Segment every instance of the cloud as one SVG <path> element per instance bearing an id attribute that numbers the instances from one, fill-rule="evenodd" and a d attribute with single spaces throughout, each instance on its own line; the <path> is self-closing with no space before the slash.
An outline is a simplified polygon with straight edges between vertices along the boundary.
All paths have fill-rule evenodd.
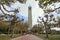
<path id="1" fill-rule="evenodd" d="M 37 23 L 37 19 L 39 16 L 43 17 L 44 16 L 44 12 L 43 9 L 40 8 L 38 4 L 38 1 L 32 0 L 27 0 L 26 4 L 22 4 L 18 2 L 17 2 L 14 4 L 16 8 L 20 8 L 19 11 L 19 13 L 23 16 L 28 18 L 28 7 L 31 6 L 32 8 L 32 25 L 38 24 Z"/>
<path id="2" fill-rule="evenodd" d="M 22 4 L 17 1 L 17 2 L 11 4 L 11 9 L 8 10 L 13 10 L 17 8 L 19 9 L 19 14 L 20 12 L 19 16 L 21 17 L 21 15 L 24 16 L 25 20 L 27 19 L 25 17 L 29 18 L 28 17 L 28 6 L 31 6 L 32 8 L 32 25 L 33 25 L 37 24 L 37 20 L 39 16 L 43 17 L 44 16 L 44 12 L 43 9 L 40 8 L 38 4 L 38 1 L 32 0 L 27 0 L 26 4 Z M 8 7 L 7 6 L 7 8 L 8 8 Z M 7 13 L 7 12 L 6 11 L 6 13 Z"/>

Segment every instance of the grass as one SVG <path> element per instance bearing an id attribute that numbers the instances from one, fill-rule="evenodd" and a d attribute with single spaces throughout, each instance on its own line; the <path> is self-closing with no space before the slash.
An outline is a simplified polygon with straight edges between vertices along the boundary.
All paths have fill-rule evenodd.
<path id="1" fill-rule="evenodd" d="M 10 37 L 6 35 L 0 35 L 0 40 L 11 40 L 11 37 Z"/>
<path id="2" fill-rule="evenodd" d="M 9 36 L 12 34 L 6 35 L 8 34 L 0 34 L 0 40 L 10 40 L 13 39 Z M 19 34 L 14 34 L 14 38 L 19 37 L 21 35 Z"/>
<path id="3" fill-rule="evenodd" d="M 45 34 L 40 34 L 39 36 L 45 40 L 60 40 L 60 35 L 53 35 L 49 34 L 49 39 L 48 37 L 47 39 Z"/>
<path id="4" fill-rule="evenodd" d="M 50 33 L 49 36 L 48 40 L 60 40 L 60 35 L 54 34 L 51 35 Z M 5 35 L 1 35 L 0 33 L 0 40 L 11 40 L 12 38 L 6 34 Z M 39 34 L 38 36 L 43 39 L 46 40 L 47 40 L 46 35 L 44 34 Z M 20 34 L 16 34 L 15 33 L 14 38 L 21 36 Z M 10 35 L 10 34 L 9 33 L 9 35 Z"/>

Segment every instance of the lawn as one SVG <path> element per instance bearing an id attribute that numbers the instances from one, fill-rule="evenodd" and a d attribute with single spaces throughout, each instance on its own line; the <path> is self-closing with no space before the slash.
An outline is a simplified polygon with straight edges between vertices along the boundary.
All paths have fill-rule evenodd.
<path id="1" fill-rule="evenodd" d="M 0 40 L 11 40 L 11 38 L 7 35 L 0 35 Z"/>
<path id="2" fill-rule="evenodd" d="M 56 40 L 60 40 L 60 35 L 56 34 L 52 34 L 54 35 L 49 34 L 49 36 L 48 40 Z M 47 40 L 47 39 L 45 34 L 39 34 L 39 37 L 43 38 L 45 40 Z"/>
<path id="3" fill-rule="evenodd" d="M 53 34 L 49 34 L 49 36 L 48 40 L 60 40 L 60 35 L 55 34 L 51 35 Z M 1 35 L 0 33 L 0 40 L 11 40 L 12 38 L 6 34 L 5 35 Z M 46 35 L 44 34 L 39 34 L 38 36 L 43 39 L 46 40 L 47 40 L 46 37 Z M 20 34 L 15 34 L 14 38 L 21 36 Z"/>
<path id="4" fill-rule="evenodd" d="M 8 36 L 12 34 L 6 35 L 8 34 L 0 34 L 0 40 L 11 40 L 12 39 L 11 36 Z M 15 34 L 14 37 L 15 38 L 20 36 L 20 34 Z"/>

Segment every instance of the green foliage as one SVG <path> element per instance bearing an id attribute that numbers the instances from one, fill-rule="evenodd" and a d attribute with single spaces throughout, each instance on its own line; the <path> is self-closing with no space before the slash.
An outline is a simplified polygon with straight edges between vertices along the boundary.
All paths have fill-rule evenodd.
<path id="1" fill-rule="evenodd" d="M 39 0 L 39 6 L 43 8 L 43 7 L 49 5 L 47 4 L 51 4 L 57 2 L 57 1 L 60 2 L 60 0 Z"/>
<path id="2" fill-rule="evenodd" d="M 18 9 L 15 10 L 13 11 L 9 11 L 4 6 L 5 3 L 7 6 L 10 6 L 10 4 L 11 2 L 15 2 L 16 0 L 0 0 L 0 3 L 3 7 L 4 10 L 8 12 L 14 12 L 14 15 L 8 15 L 8 14 L 5 14 L 5 12 L 1 9 L 2 12 L 3 12 L 3 14 L 13 17 L 13 20 L 10 23 L 2 22 L 2 21 L 0 21 L 0 31 L 6 32 L 7 30 L 9 31 L 9 30 L 14 32 L 14 31 L 23 31 L 24 30 L 24 31 L 28 29 L 28 24 L 27 23 L 23 23 L 23 24 L 20 23 L 20 25 L 17 19 L 18 19 L 16 15 L 17 12 L 19 12 Z M 21 0 L 17 0 L 18 1 L 22 2 L 23 1 L 23 3 L 26 3 L 26 0 L 22 0 L 22 1 Z M 5 16 L 3 16 L 5 18 Z M 8 30 L 8 29 L 10 29 Z M 15 30 L 13 31 L 13 30 Z M 5 30 L 5 31 L 4 31 Z"/>
<path id="3" fill-rule="evenodd" d="M 60 35 L 54 35 L 56 34 L 51 35 L 50 34 L 48 39 L 45 37 L 45 34 L 39 34 L 39 36 L 45 40 L 56 40 L 60 40 Z"/>
<path id="4" fill-rule="evenodd" d="M 4 34 L 4 36 L 0 34 L 0 40 L 11 40 L 11 38 L 7 35 Z"/>
<path id="5" fill-rule="evenodd" d="M 0 2 L 11 2 L 13 0 L 0 0 Z"/>
<path id="6" fill-rule="evenodd" d="M 18 28 L 20 32 L 22 31 L 26 31 L 24 32 L 28 31 L 29 26 L 27 22 L 25 23 L 19 24 L 19 27 Z"/>
<path id="7" fill-rule="evenodd" d="M 42 33 L 43 32 L 43 28 L 39 26 L 35 25 L 34 26 L 31 30 L 33 33 Z"/>
<path id="8" fill-rule="evenodd" d="M 9 23 L 3 22 L 1 23 L 0 24 L 0 29 L 7 29 L 9 25 Z"/>
<path id="9" fill-rule="evenodd" d="M 6 33 L 10 23 L 5 22 L 1 21 L 0 22 L 0 33 Z"/>

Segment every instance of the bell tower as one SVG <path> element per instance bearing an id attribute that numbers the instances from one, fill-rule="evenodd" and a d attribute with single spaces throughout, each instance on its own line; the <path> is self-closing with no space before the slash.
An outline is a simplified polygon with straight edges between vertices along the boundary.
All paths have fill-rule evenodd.
<path id="1" fill-rule="evenodd" d="M 32 27 L 32 7 L 30 5 L 28 8 L 28 19 L 29 29 L 33 28 Z"/>

